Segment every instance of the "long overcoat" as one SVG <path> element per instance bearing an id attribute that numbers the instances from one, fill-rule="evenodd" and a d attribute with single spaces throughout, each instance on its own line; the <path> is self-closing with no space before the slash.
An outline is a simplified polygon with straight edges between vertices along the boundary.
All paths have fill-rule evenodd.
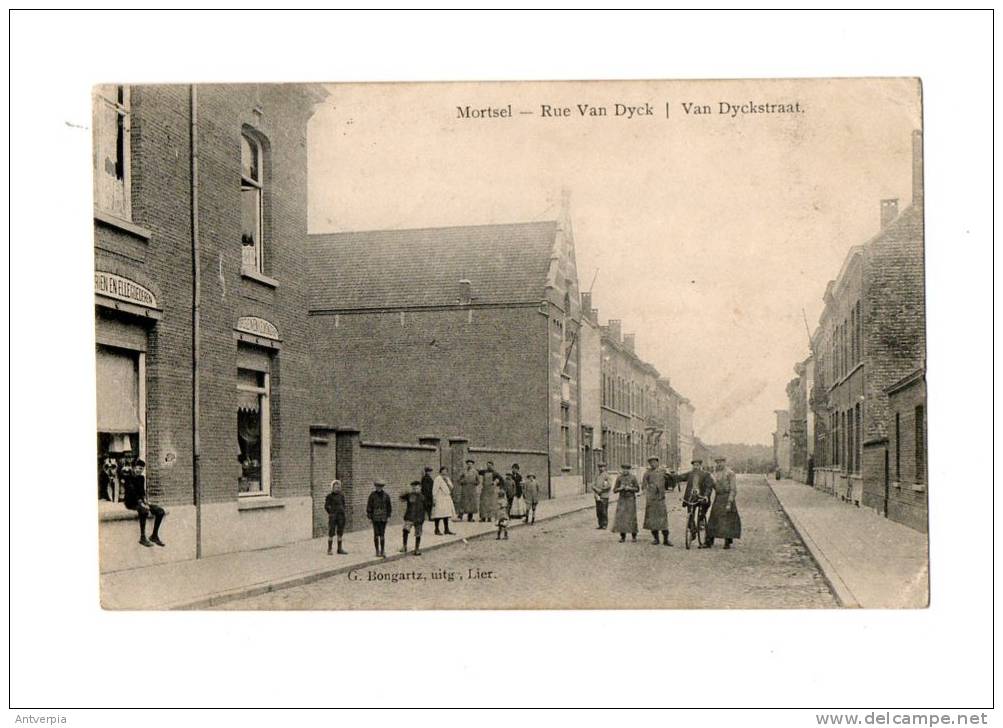
<path id="1" fill-rule="evenodd" d="M 645 512 L 643 526 L 645 530 L 660 531 L 669 529 L 666 502 L 666 494 L 668 479 L 667 474 L 662 467 L 652 469 L 650 468 L 644 473 L 642 481 L 645 498 Z"/>
<path id="2" fill-rule="evenodd" d="M 707 526 L 707 538 L 739 539 L 741 535 L 741 521 L 736 502 L 737 489 L 735 483 L 735 473 L 729 469 L 713 473 L 714 487 L 714 500 L 709 512 Z"/>
<path id="3" fill-rule="evenodd" d="M 614 520 L 611 527 L 612 532 L 637 534 L 638 529 L 636 497 L 640 489 L 637 479 L 632 473 L 619 475 L 612 491 L 619 496 Z"/>
<path id="4" fill-rule="evenodd" d="M 452 494 L 452 485 L 448 478 L 440 474 L 435 479 L 433 483 L 433 503 L 431 519 L 448 518 L 456 518 L 456 513 L 453 505 Z"/>
<path id="5" fill-rule="evenodd" d="M 480 477 L 476 469 L 471 468 L 464 471 L 459 479 L 460 497 L 460 501 L 457 509 L 459 514 L 473 514 L 478 512 L 479 508 L 479 491 Z"/>
<path id="6" fill-rule="evenodd" d="M 489 469 L 483 472 L 479 503 L 479 517 L 486 520 L 495 518 L 496 513 L 496 505 L 497 504 L 495 479 L 498 477 L 496 471 Z"/>

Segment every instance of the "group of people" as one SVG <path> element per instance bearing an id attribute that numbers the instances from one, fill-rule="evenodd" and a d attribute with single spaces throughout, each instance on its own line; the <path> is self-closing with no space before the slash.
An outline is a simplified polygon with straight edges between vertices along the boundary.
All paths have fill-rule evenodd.
<path id="1" fill-rule="evenodd" d="M 503 475 L 495 470 L 493 462 L 487 461 L 485 469 L 477 470 L 475 460 L 466 459 L 464 471 L 454 486 L 447 466 L 440 467 L 438 475 L 432 478 L 433 467 L 425 466 L 422 478 L 411 482 L 407 491 L 399 495 L 404 509 L 401 553 L 407 553 L 410 534 L 414 534 L 414 555 L 421 555 L 420 545 L 425 521 L 433 521 L 436 535 L 455 535 L 450 528 L 450 519 L 473 521 L 476 514 L 480 522 L 496 522 L 498 540 L 508 540 L 508 525 L 511 518 L 521 519 L 528 524 L 535 523 L 536 510 L 540 497 L 539 484 L 534 473 L 528 473 L 523 480 L 518 463 L 513 464 L 511 470 Z M 386 492 L 386 482 L 377 478 L 367 501 L 366 514 L 372 525 L 376 557 L 385 557 L 385 530 L 393 512 L 393 501 Z M 343 538 L 347 516 L 347 507 L 340 480 L 334 480 L 325 502 L 325 509 L 329 517 L 327 554 L 348 554 L 343 548 Z M 337 551 L 333 549 L 337 537 Z"/>
<path id="2" fill-rule="evenodd" d="M 651 456 L 648 461 L 648 467 L 639 483 L 629 464 L 622 464 L 622 472 L 614 477 L 602 463 L 592 489 L 596 504 L 597 528 L 619 533 L 621 543 L 625 542 L 628 532 L 635 542 L 638 534 L 637 497 L 642 491 L 645 497 L 645 510 L 643 528 L 651 532 L 654 545 L 673 546 L 669 538 L 668 512 L 666 502 L 667 493 L 685 483 L 682 499 L 683 505 L 695 507 L 699 516 L 705 518 L 707 524 L 705 541 L 698 547 L 712 547 L 717 538 L 723 538 L 725 550 L 732 548 L 733 541 L 741 537 L 741 522 L 736 503 L 737 491 L 734 472 L 727 466 L 725 457 L 716 458 L 713 473 L 704 469 L 702 459 L 693 459 L 689 472 L 681 473 L 669 472 L 660 466 L 658 456 Z M 609 526 L 608 510 L 610 493 L 619 495 L 613 525 Z"/>

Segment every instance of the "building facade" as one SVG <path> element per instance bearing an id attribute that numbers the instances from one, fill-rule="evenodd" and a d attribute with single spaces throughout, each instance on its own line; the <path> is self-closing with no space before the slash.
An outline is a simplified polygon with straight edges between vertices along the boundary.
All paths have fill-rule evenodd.
<path id="1" fill-rule="evenodd" d="M 776 422 L 776 428 L 773 434 L 773 446 L 774 462 L 777 474 L 783 478 L 791 478 L 791 447 L 790 416 L 788 410 L 775 410 Z"/>
<path id="2" fill-rule="evenodd" d="M 809 400 L 815 421 L 815 486 L 857 505 L 872 508 L 891 517 L 886 472 L 893 422 L 889 388 L 924 366 L 926 354 L 925 335 L 925 293 L 922 171 L 922 138 L 919 132 L 913 134 L 913 203 L 899 214 L 897 200 L 881 200 L 879 233 L 869 241 L 850 250 L 838 277 L 827 286 L 823 313 L 812 339 L 815 356 L 815 379 Z"/>
<path id="3" fill-rule="evenodd" d="M 318 360 L 319 392 L 314 404 L 316 421 L 352 425 L 367 439 L 383 442 L 412 442 L 421 435 L 463 438 L 469 442 L 469 453 L 481 464 L 490 457 L 501 470 L 518 461 L 524 473 L 530 461 L 546 498 L 583 492 L 579 371 L 581 351 L 581 308 L 570 223 L 561 220 L 536 223 L 311 235 L 310 333 Z"/>
<path id="4" fill-rule="evenodd" d="M 98 483 L 101 570 L 105 571 L 279 544 L 309 537 L 309 404 L 312 398 L 305 294 L 297 282 L 306 253 L 306 126 L 314 107 L 325 95 L 319 87 L 250 85 L 98 86 L 94 92 L 94 224 Z M 169 510 L 168 548 L 138 548 L 136 514 L 123 506 L 123 481 L 136 459 L 146 460 L 149 495 Z"/>
<path id="5" fill-rule="evenodd" d="M 689 400 L 680 396 L 678 409 L 679 423 L 678 445 L 680 468 L 687 469 L 694 457 L 696 444 L 696 439 L 694 431 L 694 419 L 695 408 Z"/>
<path id="6" fill-rule="evenodd" d="M 794 366 L 796 376 L 787 384 L 790 445 L 791 477 L 800 482 L 807 483 L 813 475 L 813 445 L 811 441 L 813 434 L 813 418 L 808 417 L 808 399 L 811 388 L 813 364 L 810 357 Z"/>
<path id="7" fill-rule="evenodd" d="M 582 305 L 580 348 L 581 383 L 581 440 L 582 474 L 586 486 L 591 485 L 594 481 L 599 463 L 605 463 L 602 440 L 602 397 L 601 336 L 597 309 L 593 308 L 591 293 L 581 293 Z"/>

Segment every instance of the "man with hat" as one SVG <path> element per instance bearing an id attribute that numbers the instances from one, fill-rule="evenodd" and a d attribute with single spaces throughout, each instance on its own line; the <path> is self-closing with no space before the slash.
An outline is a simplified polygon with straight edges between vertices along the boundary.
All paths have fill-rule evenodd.
<path id="1" fill-rule="evenodd" d="M 681 500 L 685 505 L 696 504 L 698 509 L 697 518 L 705 517 L 710 503 L 709 499 L 714 487 L 714 481 L 710 474 L 703 469 L 703 460 L 695 457 L 691 462 L 691 470 L 681 474 L 670 474 L 669 478 L 676 483 L 686 482 L 686 486 Z M 697 547 L 703 547 L 700 543 Z"/>
<path id="2" fill-rule="evenodd" d="M 466 468 L 459 478 L 460 497 L 457 512 L 457 519 L 462 520 L 465 514 L 468 521 L 473 521 L 474 515 L 479 509 L 479 498 L 478 487 L 480 483 L 480 476 L 475 467 L 475 462 L 472 458 L 465 461 Z"/>
<path id="3" fill-rule="evenodd" d="M 368 519 L 372 522 L 374 537 L 374 544 L 377 557 L 385 557 L 385 536 L 386 526 L 392 515 L 392 503 L 389 495 L 385 492 L 386 482 L 378 478 L 374 483 L 374 488 L 368 499 L 366 513 Z"/>
<path id="4" fill-rule="evenodd" d="M 731 549 L 733 540 L 741 537 L 741 522 L 736 503 L 737 488 L 735 482 L 735 474 L 726 464 L 726 458 L 719 457 L 715 459 L 715 470 L 713 475 L 714 501 L 708 516 L 706 546 L 712 547 L 716 538 L 724 538 L 724 549 Z"/>
<path id="5" fill-rule="evenodd" d="M 160 526 L 167 512 L 161 506 L 148 502 L 145 474 L 145 461 L 140 458 L 134 462 L 131 472 L 125 477 L 124 502 L 126 508 L 136 511 L 139 519 L 140 537 L 139 543 L 146 547 L 151 547 L 155 544 L 162 547 L 167 545 L 159 538 Z M 149 540 L 146 535 L 146 522 L 151 514 L 154 518 L 153 530 Z"/>
<path id="6" fill-rule="evenodd" d="M 596 479 L 592 486 L 592 490 L 595 498 L 597 520 L 598 524 L 597 529 L 604 530 L 608 525 L 608 513 L 609 497 L 612 486 L 611 480 L 612 476 L 607 472 L 605 463 L 599 463 Z"/>
<path id="7" fill-rule="evenodd" d="M 632 541 L 636 541 L 638 527 L 637 518 L 636 497 L 641 488 L 636 478 L 631 471 L 631 465 L 626 463 L 621 465 L 622 471 L 616 481 L 613 490 L 618 496 L 617 507 L 613 525 L 611 530 L 620 534 L 620 542 L 624 543 L 627 532 L 632 534 Z"/>
<path id="8" fill-rule="evenodd" d="M 667 510 L 665 501 L 666 493 L 671 482 L 667 473 L 660 465 L 659 457 L 652 455 L 648 460 L 649 466 L 643 475 L 642 482 L 645 499 L 645 513 L 643 527 L 652 533 L 654 545 L 658 545 L 660 532 L 665 546 L 673 546 L 669 539 L 669 531 Z"/>

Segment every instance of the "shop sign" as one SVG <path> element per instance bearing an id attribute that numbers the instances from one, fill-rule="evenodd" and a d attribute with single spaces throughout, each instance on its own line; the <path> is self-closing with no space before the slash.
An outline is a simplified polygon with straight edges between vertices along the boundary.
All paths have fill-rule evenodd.
<path id="1" fill-rule="evenodd" d="M 151 308 L 158 308 L 154 295 L 146 288 L 131 280 L 115 274 L 99 271 L 95 271 L 95 293 L 111 298 Z"/>
<path id="2" fill-rule="evenodd" d="M 250 316 L 244 316 L 239 318 L 235 327 L 237 331 L 278 341 L 280 339 L 278 330 L 273 324 L 262 318 Z"/>

